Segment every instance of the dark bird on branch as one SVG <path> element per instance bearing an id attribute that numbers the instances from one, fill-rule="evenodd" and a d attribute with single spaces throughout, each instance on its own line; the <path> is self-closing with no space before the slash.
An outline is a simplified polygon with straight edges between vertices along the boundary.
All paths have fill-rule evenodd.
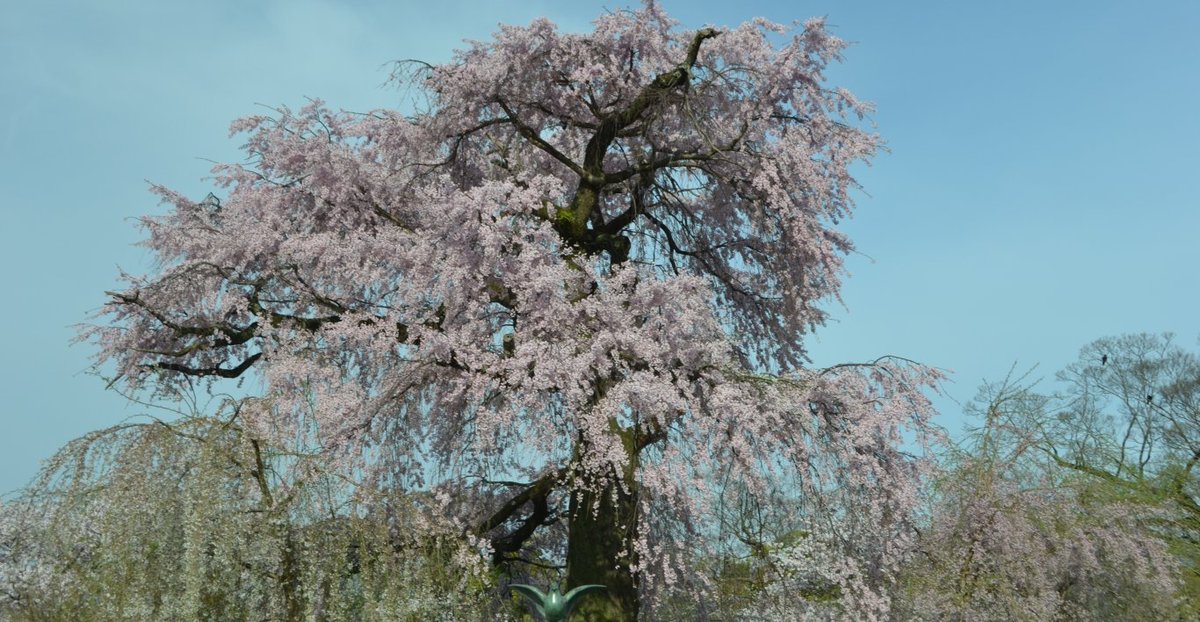
<path id="1" fill-rule="evenodd" d="M 1146 396 L 1146 400 L 1147 404 L 1148 404 L 1152 403 L 1153 397 L 1153 396 L 1154 395 L 1150 394 Z"/>
<path id="2" fill-rule="evenodd" d="M 1101 362 L 1102 366 L 1106 365 L 1108 359 L 1108 355 L 1104 354 L 1103 356 L 1102 354 Z"/>

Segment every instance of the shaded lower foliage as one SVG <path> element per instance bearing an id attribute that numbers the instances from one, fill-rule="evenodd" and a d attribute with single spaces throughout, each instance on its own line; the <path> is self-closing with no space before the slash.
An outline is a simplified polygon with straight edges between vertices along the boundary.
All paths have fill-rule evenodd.
<path id="1" fill-rule="evenodd" d="M 212 621 L 227 620 L 487 620 L 498 619 L 507 605 L 494 596 L 493 581 L 479 555 L 460 538 L 439 534 L 419 495 L 375 494 L 360 486 L 351 491 L 343 481 L 297 455 L 288 456 L 249 437 L 234 418 L 190 417 L 171 424 L 158 422 L 127 424 L 91 433 L 68 444 L 51 459 L 37 480 L 18 496 L 0 506 L 0 618 L 14 622 L 96 620 Z"/>

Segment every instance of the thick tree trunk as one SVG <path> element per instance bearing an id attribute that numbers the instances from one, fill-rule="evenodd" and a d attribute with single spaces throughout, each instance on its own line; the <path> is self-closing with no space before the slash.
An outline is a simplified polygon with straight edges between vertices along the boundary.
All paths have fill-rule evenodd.
<path id="1" fill-rule="evenodd" d="M 633 482 L 627 479 L 628 492 L 614 482 L 599 492 L 573 491 L 570 502 L 569 537 L 567 556 L 567 589 L 586 584 L 598 584 L 606 586 L 606 590 L 585 596 L 572 615 L 573 619 L 600 622 L 633 622 L 637 620 L 639 604 L 638 593 L 631 567 L 636 560 L 632 545 L 637 533 L 637 497 Z"/>

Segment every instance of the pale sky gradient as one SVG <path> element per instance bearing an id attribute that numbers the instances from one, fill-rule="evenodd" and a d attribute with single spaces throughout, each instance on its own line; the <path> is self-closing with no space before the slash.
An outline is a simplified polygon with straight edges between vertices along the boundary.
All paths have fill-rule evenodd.
<path id="1" fill-rule="evenodd" d="M 938 404 L 951 431 L 961 428 L 960 408 L 983 379 L 1001 379 L 1015 361 L 1050 375 L 1093 338 L 1129 332 L 1174 331 L 1190 347 L 1200 333 L 1200 145 L 1200 2 L 874 1 L 664 0 L 667 10 L 688 27 L 734 25 L 757 15 L 784 22 L 825 14 L 837 35 L 856 42 L 832 77 L 879 108 L 875 120 L 891 149 L 860 175 L 866 190 L 855 219 L 845 225 L 863 254 L 850 257 L 844 308 L 811 345 L 818 365 L 895 354 L 955 371 Z M 601 9 L 628 6 L 618 1 L 471 1 L 373 2 L 209 0 L 205 2 L 4 0 L 0 25 L 0 249 L 0 494 L 23 485 L 54 450 L 71 438 L 140 412 L 85 373 L 92 346 L 68 346 L 74 326 L 100 305 L 120 266 L 135 273 L 148 269 L 131 217 L 162 210 L 147 190 L 147 179 L 202 198 L 211 160 L 239 160 L 238 140 L 226 137 L 230 120 L 280 103 L 298 107 L 309 96 L 352 111 L 396 106 L 401 95 L 382 86 L 391 59 L 444 61 L 464 38 L 485 39 L 499 22 L 524 24 L 543 14 L 570 31 L 584 30 Z"/>

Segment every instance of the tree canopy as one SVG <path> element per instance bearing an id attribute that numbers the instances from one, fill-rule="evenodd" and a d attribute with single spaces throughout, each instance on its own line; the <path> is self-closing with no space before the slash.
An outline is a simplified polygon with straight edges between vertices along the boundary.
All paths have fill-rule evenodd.
<path id="1" fill-rule="evenodd" d="M 401 63 L 397 76 L 422 93 L 424 103 L 413 111 L 334 112 L 321 102 L 237 120 L 231 132 L 245 136 L 247 161 L 213 168 L 222 198 L 197 201 L 155 185 L 170 211 L 141 221 L 160 266 L 109 295 L 99 322 L 81 334 L 99 345 L 98 366 L 113 365 L 121 386 L 170 394 L 196 383 L 256 377 L 262 390 L 239 410 L 241 424 L 250 436 L 287 445 L 301 441 L 332 466 L 375 487 L 426 491 L 494 563 L 561 563 L 569 586 L 598 583 L 610 589 L 580 606 L 590 619 L 630 619 L 675 591 L 703 592 L 707 583 L 686 560 L 725 545 L 717 511 L 729 489 L 768 505 L 788 486 L 787 520 L 820 535 L 824 547 L 870 571 L 840 575 L 867 615 L 883 615 L 888 605 L 880 587 L 892 575 L 917 495 L 921 459 L 902 450 L 904 439 L 922 445 L 933 409 L 922 392 L 940 376 L 934 370 L 893 357 L 817 370 L 808 366 L 803 339 L 827 317 L 820 304 L 836 301 L 849 241 L 835 226 L 853 208 L 851 167 L 879 149 L 880 138 L 858 126 L 870 108 L 845 90 L 827 86 L 824 73 L 846 45 L 814 18 L 795 30 L 759 19 L 733 28 L 683 29 L 651 1 L 638 10 L 606 13 L 584 34 L 563 33 L 545 18 L 524 27 L 504 26 L 490 40 L 472 43 L 447 64 Z"/>

